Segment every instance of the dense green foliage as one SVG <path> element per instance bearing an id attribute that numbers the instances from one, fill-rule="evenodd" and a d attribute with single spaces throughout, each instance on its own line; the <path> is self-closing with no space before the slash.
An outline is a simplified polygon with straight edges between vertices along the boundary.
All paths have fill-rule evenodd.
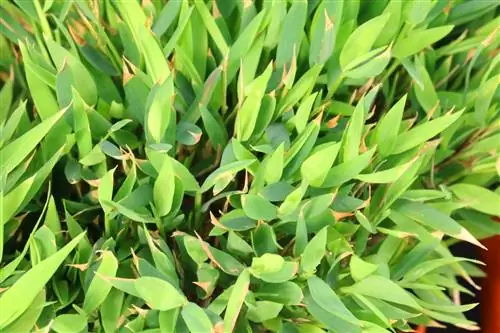
<path id="1" fill-rule="evenodd" d="M 500 128 L 499 109 L 500 43 L 497 1 L 401 0 L 263 0 L 121 0 L 12 0 L 0 2 L 0 70 L 3 83 L 0 94 L 1 219 L 0 232 L 0 332 L 195 332 L 376 333 L 410 329 L 416 325 L 453 325 L 473 329 L 477 326 L 463 314 L 476 305 L 460 303 L 461 293 L 471 294 L 477 287 L 471 278 L 482 274 L 477 261 L 453 256 L 448 247 L 460 240 L 481 246 L 480 239 L 500 233 L 491 216 L 500 216 L 499 172 Z"/>

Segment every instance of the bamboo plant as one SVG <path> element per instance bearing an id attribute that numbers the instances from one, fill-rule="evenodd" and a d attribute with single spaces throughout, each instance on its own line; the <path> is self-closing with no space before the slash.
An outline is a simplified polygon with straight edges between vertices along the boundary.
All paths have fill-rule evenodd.
<path id="1" fill-rule="evenodd" d="M 407 0 L 142 0 L 8 0 L 0 2 L 0 162 L 0 244 L 0 332 L 138 332 L 151 333 L 308 332 L 367 333 L 410 331 L 417 325 L 434 326 L 452 325 L 472 330 L 479 328 L 465 313 L 477 304 L 462 304 L 461 294 L 473 294 L 478 287 L 472 278 L 482 276 L 481 261 L 452 255 L 451 245 L 464 241 L 483 248 L 480 240 L 500 233 L 499 224 L 492 219 L 500 214 L 499 26 L 498 1 Z"/>

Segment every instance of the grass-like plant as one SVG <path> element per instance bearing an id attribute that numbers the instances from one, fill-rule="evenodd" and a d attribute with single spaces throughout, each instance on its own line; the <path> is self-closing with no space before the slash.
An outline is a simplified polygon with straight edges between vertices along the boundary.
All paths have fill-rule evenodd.
<path id="1" fill-rule="evenodd" d="M 461 303 L 460 295 L 478 287 L 471 278 L 482 274 L 475 260 L 453 256 L 448 247 L 459 240 L 482 246 L 479 240 L 500 233 L 492 217 L 500 215 L 499 171 L 500 129 L 499 109 L 500 47 L 498 1 L 400 0 L 167 0 L 7 0 L 0 2 L 0 67 L 3 84 L 0 94 L 0 244 L 0 331 L 7 333 L 42 332 L 160 332 L 300 332 L 368 333 L 409 331 L 416 325 L 453 325 L 469 329 L 478 328 L 463 313 L 476 305 Z"/>

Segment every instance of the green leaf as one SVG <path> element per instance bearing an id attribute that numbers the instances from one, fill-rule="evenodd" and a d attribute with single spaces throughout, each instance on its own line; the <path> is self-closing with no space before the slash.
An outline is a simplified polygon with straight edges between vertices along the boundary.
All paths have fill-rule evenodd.
<path id="1" fill-rule="evenodd" d="M 267 253 L 259 257 L 255 257 L 252 259 L 251 272 L 256 274 L 269 273 L 276 273 L 282 269 L 285 262 L 282 256 L 275 254 Z"/>
<path id="2" fill-rule="evenodd" d="M 419 310 L 421 307 L 410 294 L 400 287 L 394 282 L 384 277 L 376 275 L 371 275 L 351 286 L 342 288 L 346 293 L 355 293 L 376 298 L 390 302 L 407 306 Z"/>
<path id="3" fill-rule="evenodd" d="M 252 275 L 261 280 L 270 283 L 282 283 L 290 280 L 294 278 L 298 270 L 298 264 L 294 262 L 285 261 L 282 266 L 280 270 L 273 272 L 264 272 L 254 271 L 252 268 L 250 271 Z"/>
<path id="4" fill-rule="evenodd" d="M 414 281 L 429 274 L 431 272 L 440 268 L 444 266 L 450 265 L 459 262 L 468 261 L 476 263 L 481 263 L 467 258 L 453 257 L 448 258 L 441 258 L 422 262 L 413 267 L 406 273 L 404 277 L 404 281 Z"/>
<path id="5" fill-rule="evenodd" d="M 3 193 L 0 193 L 0 198 L 2 202 L 1 220 L 0 220 L 2 228 L 16 213 L 19 209 L 26 196 L 33 184 L 35 178 L 34 176 L 27 179 L 18 185 L 4 197 Z"/>
<path id="6" fill-rule="evenodd" d="M 154 223 L 155 221 L 152 217 L 148 215 L 144 215 L 137 212 L 132 209 L 128 208 L 122 204 L 110 201 L 103 201 L 104 205 L 112 207 L 115 210 L 119 213 L 130 219 L 134 221 L 146 223 Z"/>
<path id="7" fill-rule="evenodd" d="M 98 192 L 98 198 L 101 205 L 104 211 L 106 212 L 109 210 L 106 206 L 104 202 L 106 201 L 110 201 L 112 200 L 113 190 L 113 177 L 115 169 L 113 169 L 109 171 L 100 179 L 99 183 Z"/>
<path id="8" fill-rule="evenodd" d="M 89 122 L 87 114 L 87 107 L 85 103 L 76 90 L 77 89 L 71 88 L 72 96 L 72 106 L 73 126 L 75 134 L 75 139 L 78 147 L 79 153 L 79 157 L 81 158 L 86 155 L 91 151 L 92 147 L 92 142 L 91 131 L 89 126 Z"/>
<path id="9" fill-rule="evenodd" d="M 379 35 L 375 44 L 377 46 L 385 45 L 391 42 L 393 38 L 398 32 L 401 25 L 402 7 L 403 3 L 398 0 L 390 0 L 382 13 L 390 15 L 390 24 L 384 27 L 382 31 Z"/>
<path id="10" fill-rule="evenodd" d="M 235 124 L 235 129 L 237 138 L 242 141 L 247 141 L 251 136 L 254 131 L 258 117 L 258 112 L 255 111 L 260 109 L 261 102 L 266 90 L 267 84 L 271 76 L 272 70 L 271 63 L 263 73 L 254 80 L 247 86 L 245 88 L 245 99 L 241 107 L 237 112 Z"/>
<path id="11" fill-rule="evenodd" d="M 117 326 L 121 313 L 124 297 L 124 293 L 117 289 L 111 289 L 104 300 L 99 308 L 99 311 L 102 325 L 105 332 L 113 332 Z"/>
<path id="12" fill-rule="evenodd" d="M 317 97 L 317 93 L 315 93 L 303 99 L 304 100 L 300 105 L 294 117 L 289 121 L 292 121 L 296 129 L 299 134 L 303 132 L 307 125 L 309 117 L 311 113 L 313 105 Z"/>
<path id="13" fill-rule="evenodd" d="M 278 216 L 286 216 L 293 213 L 298 207 L 307 189 L 307 182 L 302 182 L 300 186 L 287 195 L 285 199 L 278 209 Z"/>
<path id="14" fill-rule="evenodd" d="M 390 183 L 394 182 L 401 177 L 401 175 L 407 171 L 416 160 L 416 157 L 408 162 L 385 170 L 367 174 L 361 174 L 355 177 L 357 179 L 362 181 L 366 183 L 372 183 L 372 184 L 376 183 L 381 184 L 386 183 Z"/>
<path id="15" fill-rule="evenodd" d="M 85 329 L 86 329 L 87 325 L 87 319 L 84 315 L 78 314 L 63 314 L 55 318 L 51 326 L 51 329 L 58 333 L 73 332 L 80 332 Z"/>
<path id="16" fill-rule="evenodd" d="M 173 85 L 173 77 L 169 76 L 165 81 L 156 84 L 152 89 L 147 98 L 146 110 L 144 122 L 148 138 L 153 142 L 158 143 L 163 142 L 163 138 L 171 117 L 171 101 L 174 90 Z"/>
<path id="17" fill-rule="evenodd" d="M 260 220 L 269 221 L 274 219 L 277 215 L 277 207 L 272 204 L 267 200 L 259 195 L 252 194 L 242 195 L 241 200 L 243 209 L 246 215 L 252 219 L 256 220 Z"/>
<path id="18" fill-rule="evenodd" d="M 342 152 L 343 162 L 347 162 L 356 158 L 359 154 L 363 128 L 364 126 L 365 106 L 364 100 L 360 100 L 357 105 L 349 121 L 348 126 L 344 134 L 342 142 Z"/>
<path id="19" fill-rule="evenodd" d="M 293 253 L 295 256 L 299 256 L 303 253 L 308 241 L 307 236 L 307 226 L 306 221 L 304 217 L 304 214 L 299 214 L 297 221 L 297 225 L 295 227 L 295 242 L 293 245 Z"/>
<path id="20" fill-rule="evenodd" d="M 176 125 L 176 140 L 185 145 L 191 146 L 197 144 L 200 140 L 203 134 L 201 129 L 197 126 L 191 123 L 182 121 Z"/>
<path id="21" fill-rule="evenodd" d="M 370 78 L 379 75 L 387 66 L 391 58 L 392 54 L 392 50 L 390 46 L 388 47 L 384 47 L 373 50 L 368 53 L 360 58 L 357 59 L 356 62 L 351 62 L 344 75 L 349 78 L 354 79 Z"/>
<path id="22" fill-rule="evenodd" d="M 133 40 L 133 44 L 138 46 L 138 50 L 144 58 L 147 71 L 153 82 L 162 82 L 169 76 L 170 72 L 167 61 L 162 52 L 155 37 L 149 28 L 146 28 L 146 16 L 139 3 L 131 2 L 123 2 L 114 0 L 113 3 L 115 7 L 126 23 L 132 35 Z"/>
<path id="23" fill-rule="evenodd" d="M 45 289 L 42 289 L 34 299 L 27 309 L 17 319 L 2 330 L 2 332 L 7 333 L 30 332 L 34 327 L 44 308 L 46 298 Z"/>
<path id="24" fill-rule="evenodd" d="M 290 109 L 303 98 L 308 95 L 309 91 L 311 91 L 315 84 L 322 67 L 321 65 L 315 65 L 308 70 L 292 87 L 285 97 L 281 99 L 278 105 L 278 115 L 282 115 L 282 114 Z"/>
<path id="25" fill-rule="evenodd" d="M 159 324 L 161 332 L 174 332 L 177 322 L 180 308 L 174 308 L 174 309 L 166 311 L 161 311 L 159 314 Z"/>
<path id="26" fill-rule="evenodd" d="M 302 178 L 314 187 L 321 187 L 323 184 L 337 156 L 340 147 L 339 143 L 331 142 L 333 143 L 326 143 L 315 148 L 311 155 L 305 160 L 301 167 Z"/>
<path id="27" fill-rule="evenodd" d="M 56 253 L 39 263 L 24 274 L 6 291 L 2 295 L 0 299 L 0 313 L 2 313 L 0 320 L 0 329 L 3 329 L 21 315 L 30 305 L 53 275 L 59 266 L 85 235 L 85 233 L 81 233 Z"/>
<path id="28" fill-rule="evenodd" d="M 406 99 L 407 95 L 404 95 L 383 117 L 378 123 L 375 129 L 374 139 L 374 143 L 377 144 L 377 149 L 378 153 L 382 156 L 387 156 L 391 154 L 396 144 L 396 140 L 399 133 L 399 131 L 403 117 L 403 113 L 405 108 Z"/>
<path id="29" fill-rule="evenodd" d="M 167 215 L 171 211 L 175 190 L 175 178 L 172 166 L 170 159 L 166 157 L 163 162 L 163 164 L 159 172 L 158 178 L 155 181 L 153 189 L 153 196 L 156 208 L 159 215 L 162 216 Z"/>
<path id="30" fill-rule="evenodd" d="M 242 305 L 249 290 L 250 280 L 250 275 L 248 270 L 244 270 L 238 277 L 232 288 L 229 298 L 227 302 L 227 306 L 224 317 L 224 332 L 232 332 L 236 324 L 236 322 L 240 313 Z"/>
<path id="31" fill-rule="evenodd" d="M 213 258 L 211 258 L 217 265 L 221 270 L 227 274 L 235 276 L 239 276 L 245 268 L 240 262 L 230 255 L 223 251 L 217 249 L 213 247 L 209 247 L 209 250 Z"/>
<path id="32" fill-rule="evenodd" d="M 307 2 L 303 0 L 294 1 L 290 9 L 284 18 L 276 53 L 276 67 L 281 68 L 292 60 L 293 54 L 298 54 L 303 34 L 303 30 L 306 22 L 307 14 Z"/>
<path id="33" fill-rule="evenodd" d="M 79 163 L 85 166 L 91 166 L 96 165 L 104 161 L 105 161 L 106 157 L 103 153 L 100 145 L 95 145 L 91 151 L 89 153 L 79 160 Z"/>
<path id="34" fill-rule="evenodd" d="M 181 180 L 185 191 L 190 192 L 196 192 L 200 190 L 200 187 L 197 181 L 191 173 L 183 164 L 176 160 L 170 157 L 168 158 L 172 164 L 173 171 L 177 177 Z"/>
<path id="35" fill-rule="evenodd" d="M 221 225 L 230 230 L 241 231 L 252 229 L 256 226 L 257 222 L 253 219 L 249 218 L 246 214 L 244 210 L 240 209 L 233 209 L 233 210 L 225 214 L 221 217 L 219 221 Z"/>
<path id="36" fill-rule="evenodd" d="M 252 46 L 257 35 L 259 31 L 261 31 L 265 28 L 265 24 L 262 23 L 263 19 L 267 13 L 265 9 L 256 15 L 239 35 L 237 39 L 230 48 L 228 56 L 227 83 L 231 82 L 235 75 L 241 63 L 241 59 L 247 54 Z M 243 67 L 239 69 L 243 71 Z M 247 75 L 247 72 L 242 74 Z"/>
<path id="37" fill-rule="evenodd" d="M 69 67 L 72 78 L 73 84 L 78 93 L 83 99 L 87 105 L 94 105 L 97 101 L 97 90 L 95 82 L 87 69 L 80 60 L 60 45 L 50 39 L 46 39 L 47 48 L 51 55 L 52 59 L 59 71 L 63 70 L 65 65 Z"/>
<path id="38" fill-rule="evenodd" d="M 181 8 L 182 0 L 174 0 L 168 2 L 162 9 L 153 27 L 152 26 L 152 31 L 160 38 L 168 29 L 174 21 L 178 14 Z"/>
<path id="39" fill-rule="evenodd" d="M 475 100 L 474 110 L 474 116 L 478 123 L 483 126 L 485 125 L 488 115 L 488 110 L 494 98 L 495 93 L 497 90 L 500 83 L 500 74 L 490 78 L 484 82 L 482 82 L 478 89 L 478 94 Z"/>
<path id="40" fill-rule="evenodd" d="M 219 180 L 229 178 L 233 178 L 236 173 L 248 167 L 256 161 L 254 160 L 244 160 L 242 161 L 238 161 L 226 164 L 220 167 L 208 176 L 205 180 L 201 187 L 201 192 L 205 192 L 215 185 Z"/>
<path id="41" fill-rule="evenodd" d="M 102 152 L 108 156 L 113 158 L 117 160 L 123 160 L 124 158 L 121 151 L 120 150 L 117 146 L 110 142 L 106 140 L 105 140 L 99 144 L 99 146 Z"/>
<path id="42" fill-rule="evenodd" d="M 251 321 L 259 323 L 278 317 L 280 312 L 283 308 L 283 304 L 267 301 L 256 301 L 255 305 L 249 306 L 247 314 L 247 318 Z"/>
<path id="43" fill-rule="evenodd" d="M 406 37 L 400 39 L 395 43 L 393 51 L 394 56 L 399 59 L 403 58 L 408 57 L 417 53 L 423 49 L 431 45 L 440 40 L 450 33 L 454 26 L 452 25 L 443 26 L 424 30 L 414 30 L 410 31 Z"/>
<path id="44" fill-rule="evenodd" d="M 98 277 L 94 277 L 91 282 L 89 287 L 86 292 L 84 301 L 83 305 L 83 309 L 89 314 L 98 309 L 101 304 L 105 301 L 111 289 L 110 285 Z M 95 273 L 97 275 L 102 275 L 110 277 L 114 277 L 118 268 L 118 261 L 113 254 L 109 251 L 104 251 L 100 259 L 101 261 L 97 270 Z"/>
<path id="45" fill-rule="evenodd" d="M 147 303 L 149 307 L 156 310 L 165 311 L 180 307 L 188 303 L 185 296 L 179 292 L 176 288 L 166 281 L 153 277 L 140 277 L 134 281 L 134 286 L 139 296 Z"/>
<path id="46" fill-rule="evenodd" d="M 0 156 L 9 156 L 2 161 L 1 176 L 0 178 L 3 178 L 22 162 L 49 132 L 65 113 L 66 110 L 63 110 L 46 119 L 36 126 L 5 146 L 0 151 Z"/>
<path id="47" fill-rule="evenodd" d="M 434 84 L 430 76 L 423 63 L 416 58 L 415 59 L 415 66 L 414 71 L 417 72 L 413 75 L 416 76 L 415 81 L 420 84 L 415 85 L 414 88 L 415 94 L 419 102 L 424 110 L 430 115 L 434 114 L 439 114 L 440 110 L 439 107 L 440 102 L 437 95 Z M 406 66 L 408 70 L 412 67 Z"/>
<path id="48" fill-rule="evenodd" d="M 363 170 L 369 165 L 372 157 L 375 152 L 375 148 L 374 148 L 360 155 L 349 161 L 336 165 L 332 168 L 329 171 L 322 186 L 323 187 L 331 187 L 338 186 L 352 179 L 358 175 Z"/>
<path id="49" fill-rule="evenodd" d="M 373 273 L 378 269 L 378 266 L 374 264 L 365 261 L 356 255 L 352 254 L 350 262 L 349 265 L 351 271 L 351 275 L 355 281 L 360 281 L 362 280 Z"/>
<path id="50" fill-rule="evenodd" d="M 500 195 L 485 188 L 476 185 L 470 184 L 460 183 L 452 185 L 449 189 L 462 201 L 470 207 L 480 212 L 494 216 L 500 216 Z"/>
<path id="51" fill-rule="evenodd" d="M 392 154 L 396 154 L 404 152 L 425 142 L 441 132 L 457 120 L 463 113 L 463 111 L 452 114 L 447 114 L 419 125 L 397 136 L 396 145 Z"/>
<path id="52" fill-rule="evenodd" d="M 311 24 L 310 37 L 309 60 L 309 64 L 324 63 L 330 58 L 335 46 L 337 33 L 341 24 L 338 23 L 342 22 L 342 15 L 344 3 L 343 1 L 322 1 L 317 8 Z"/>
<path id="53" fill-rule="evenodd" d="M 26 101 L 22 101 L 16 109 L 12 113 L 3 126 L 0 138 L 0 148 L 12 138 L 19 126 L 21 120 L 23 116 L 26 112 Z"/>
<path id="54" fill-rule="evenodd" d="M 11 71 L 11 76 L 5 82 L 1 90 L 0 91 L 0 101 L 2 101 L 1 105 L 0 106 L 0 124 L 4 124 L 7 119 L 8 121 L 8 118 L 12 104 L 13 95 L 14 79 L 13 73 Z"/>
<path id="55" fill-rule="evenodd" d="M 326 252 L 327 232 L 327 227 L 325 227 L 316 234 L 306 246 L 301 256 L 301 261 L 300 268 L 305 272 L 313 272 L 320 263 L 322 259 Z"/>
<path id="56" fill-rule="evenodd" d="M 463 227 L 450 217 L 432 206 L 416 202 L 412 202 L 398 201 L 393 208 L 396 211 L 424 225 L 432 228 L 432 229 L 441 231 L 446 234 L 455 238 L 463 240 L 480 247 L 484 246 L 478 241 Z"/>
<path id="57" fill-rule="evenodd" d="M 229 231 L 228 235 L 228 239 L 227 248 L 229 252 L 234 253 L 242 257 L 248 257 L 248 255 L 252 254 L 253 250 L 251 246 L 242 238 L 232 231 Z"/>
<path id="58" fill-rule="evenodd" d="M 406 21 L 413 26 L 417 25 L 425 20 L 434 5 L 436 5 L 436 2 L 429 0 L 421 0 L 417 1 L 413 0 L 409 0 L 404 10 L 404 13 L 406 17 Z"/>
<path id="59" fill-rule="evenodd" d="M 376 17 L 364 23 L 351 33 L 344 45 L 340 54 L 340 66 L 344 71 L 353 62 L 370 51 L 375 42 L 389 20 L 391 14 L 387 13 Z"/>
<path id="60" fill-rule="evenodd" d="M 283 143 L 278 146 L 279 147 L 266 158 L 261 167 L 265 168 L 264 178 L 267 183 L 270 184 L 278 182 L 281 178 L 284 166 L 284 145 Z"/>
<path id="61" fill-rule="evenodd" d="M 355 325 L 359 325 L 358 319 L 349 311 L 341 300 L 328 284 L 316 276 L 311 276 L 313 277 L 308 278 L 307 283 L 311 297 L 320 307 L 327 311 L 332 315 L 342 320 L 350 323 Z"/>
<path id="62" fill-rule="evenodd" d="M 228 54 L 229 49 L 225 39 L 220 30 L 216 22 L 203 1 L 199 0 L 195 0 L 194 3 L 195 7 L 199 14 L 208 32 L 214 41 L 216 45 L 219 50 L 224 56 Z"/>
<path id="63" fill-rule="evenodd" d="M 181 313 L 182 317 L 188 328 L 192 332 L 212 332 L 212 324 L 209 318 L 203 309 L 196 304 L 191 302 L 189 302 L 182 308 Z"/>
<path id="64" fill-rule="evenodd" d="M 217 119 L 217 117 L 210 112 L 204 105 L 200 105 L 200 112 L 204 127 L 209 137 L 214 148 L 226 146 L 228 139 L 227 129 L 223 126 L 222 121 Z"/>
<path id="65" fill-rule="evenodd" d="M 271 301 L 286 305 L 297 305 L 301 303 L 303 298 L 303 293 L 301 288 L 297 284 L 293 282 L 287 281 L 288 282 L 279 283 L 275 284 L 265 283 L 260 286 L 255 293 L 260 298 Z"/>

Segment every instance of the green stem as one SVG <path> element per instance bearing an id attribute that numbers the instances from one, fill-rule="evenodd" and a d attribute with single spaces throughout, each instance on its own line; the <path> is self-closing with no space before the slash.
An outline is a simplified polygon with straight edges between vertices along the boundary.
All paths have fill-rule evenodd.
<path id="1" fill-rule="evenodd" d="M 328 87 L 328 92 L 326 97 L 325 100 L 331 100 L 334 94 L 341 84 L 344 78 L 344 77 L 341 73 L 338 78 Z"/>
<path id="2" fill-rule="evenodd" d="M 200 230 L 202 222 L 202 210 L 201 212 L 202 204 L 202 193 L 198 191 L 195 195 L 194 202 L 194 212 L 193 217 L 194 223 L 194 230 Z"/>
<path id="3" fill-rule="evenodd" d="M 388 70 L 384 73 L 384 75 L 380 80 L 381 83 L 384 83 L 393 72 L 399 67 L 400 63 L 399 61 L 395 59 L 392 63 Z"/>
<path id="4" fill-rule="evenodd" d="M 45 37 L 52 40 L 53 38 L 52 34 L 51 29 L 46 16 L 39 2 L 39 0 L 35 0 L 34 3 L 35 8 L 40 22 L 39 22 Z"/>

